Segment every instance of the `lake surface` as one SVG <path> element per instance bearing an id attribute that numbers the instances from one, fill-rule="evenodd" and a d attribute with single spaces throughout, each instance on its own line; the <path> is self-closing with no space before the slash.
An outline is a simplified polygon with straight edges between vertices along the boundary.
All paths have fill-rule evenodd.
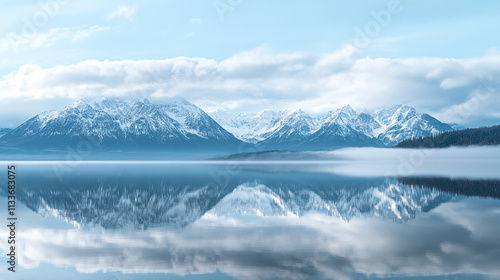
<path id="1" fill-rule="evenodd" d="M 6 270 L 8 227 L 0 227 L 2 255 L 0 279 L 382 279 L 500 279 L 500 186 L 497 161 L 490 161 L 489 174 L 484 169 L 460 171 L 466 163 L 457 163 L 454 169 L 448 166 L 441 176 L 423 173 L 401 174 L 377 171 L 388 162 L 377 164 L 366 160 L 357 165 L 340 160 L 336 162 L 231 162 L 17 162 L 17 273 Z M 6 180 L 2 180 L 0 199 L 3 210 L 0 218 L 7 222 L 7 205 Z M 464 176 L 451 176 L 446 170 L 454 170 Z M 0 165 L 7 171 L 7 163 Z"/>

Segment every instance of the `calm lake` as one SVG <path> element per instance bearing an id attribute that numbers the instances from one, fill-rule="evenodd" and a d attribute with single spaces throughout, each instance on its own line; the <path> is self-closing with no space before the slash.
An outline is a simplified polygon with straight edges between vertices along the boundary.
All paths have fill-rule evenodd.
<path id="1" fill-rule="evenodd" d="M 1 226 L 1 279 L 382 279 L 500 279 L 500 178 L 498 161 L 489 161 L 489 172 L 480 167 L 475 171 L 461 163 L 442 169 L 410 174 L 390 171 L 386 160 L 364 160 L 359 165 L 342 161 L 277 161 L 246 163 L 235 161 L 173 162 L 14 162 L 17 171 L 16 208 L 16 251 L 17 261 L 15 277 L 7 268 L 9 227 Z M 7 225 L 7 180 L 2 179 L 0 195 L 1 217 Z M 5 161 L 0 167 L 8 170 Z"/>

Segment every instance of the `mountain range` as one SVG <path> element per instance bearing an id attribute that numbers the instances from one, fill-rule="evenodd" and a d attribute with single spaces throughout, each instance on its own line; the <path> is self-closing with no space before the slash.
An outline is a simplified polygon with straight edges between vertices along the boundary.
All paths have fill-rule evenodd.
<path id="1" fill-rule="evenodd" d="M 253 114 L 244 113 L 235 115 L 224 111 L 218 111 L 208 114 L 193 104 L 181 98 L 172 99 L 159 103 L 152 103 L 146 99 L 136 100 L 117 98 L 101 98 L 80 100 L 58 111 L 45 112 L 35 116 L 13 130 L 0 130 L 0 143 L 4 145 L 50 148 L 80 144 L 84 141 L 89 141 L 93 146 L 108 149 L 136 148 L 187 149 L 235 149 L 246 143 L 258 146 L 266 150 L 306 150 L 369 146 L 379 147 L 392 146 L 405 139 L 429 136 L 448 131 L 455 130 L 449 125 L 441 122 L 427 114 L 419 114 L 414 108 L 404 105 L 399 105 L 371 111 L 357 111 L 347 105 L 340 109 L 334 110 L 321 117 L 313 117 L 300 110 L 291 111 L 283 110 L 272 111 L 268 110 Z"/>
<path id="2" fill-rule="evenodd" d="M 219 124 L 242 141 L 264 146 L 270 149 L 279 149 L 284 146 L 290 149 L 323 149 L 352 146 L 392 146 L 403 140 L 417 137 L 434 135 L 442 132 L 454 130 L 450 125 L 441 122 L 427 114 L 419 114 L 414 108 L 404 105 L 399 105 L 380 109 L 370 112 L 366 110 L 358 112 L 347 104 L 343 108 L 328 112 L 325 116 L 314 118 L 308 115 L 303 110 L 289 111 L 265 111 L 255 114 L 242 114 L 234 115 L 220 110 L 210 114 Z"/>

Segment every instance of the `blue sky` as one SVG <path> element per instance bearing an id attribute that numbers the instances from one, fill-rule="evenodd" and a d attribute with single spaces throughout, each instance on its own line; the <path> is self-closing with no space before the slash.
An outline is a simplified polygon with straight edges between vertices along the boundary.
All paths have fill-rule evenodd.
<path id="1" fill-rule="evenodd" d="M 55 70 L 68 71 L 67 67 L 77 67 L 82 61 L 97 60 L 102 76 L 114 76 L 100 68 L 108 60 L 112 62 L 128 60 L 142 63 L 145 68 L 152 67 L 148 62 L 182 57 L 201 58 L 217 63 L 211 71 L 219 71 L 222 65 L 241 62 L 241 54 L 246 57 L 260 74 L 268 73 L 269 60 L 280 57 L 273 65 L 283 64 L 280 69 L 288 69 L 317 64 L 330 54 L 345 55 L 345 61 L 337 59 L 331 69 L 349 62 L 343 75 L 359 82 L 355 87 L 374 79 L 363 80 L 352 73 L 371 59 L 369 72 L 375 75 L 393 71 L 399 72 L 428 66 L 405 86 L 430 91 L 437 98 L 434 105 L 417 100 L 418 92 L 406 93 L 395 99 L 393 92 L 380 97 L 380 106 L 390 102 L 405 103 L 439 116 L 471 99 L 472 91 L 479 86 L 470 80 L 486 79 L 497 89 L 496 78 L 500 70 L 492 65 L 477 65 L 496 61 L 500 54 L 500 36 L 495 35 L 500 24 L 499 1 L 408 1 L 404 0 L 370 1 L 266 1 L 262 0 L 136 1 L 105 1 L 49 0 L 45 1 L 2 1 L 0 35 L 0 98 L 10 116 L 8 122 L 0 112 L 0 126 L 15 126 L 22 120 L 43 110 L 56 109 L 81 96 L 89 96 L 89 82 L 83 77 L 65 75 L 61 81 L 52 81 L 50 86 L 38 80 Z M 163 81 L 162 93 L 152 97 L 181 95 L 207 111 L 218 109 L 238 111 L 294 107 L 303 101 L 292 93 L 288 97 L 282 85 L 273 87 L 269 84 L 288 83 L 282 79 L 263 82 L 264 76 L 258 81 L 264 84 L 269 82 L 265 90 L 252 88 L 251 98 L 247 98 L 255 76 L 246 63 L 248 78 L 238 71 L 239 87 L 224 88 L 225 94 L 218 95 L 221 89 L 199 84 L 197 90 L 206 93 L 205 97 L 180 90 L 193 84 L 193 79 L 183 79 L 184 85 L 172 89 L 173 80 Z M 305 88 L 302 96 L 311 91 L 332 97 L 311 102 L 305 110 L 311 113 L 321 113 L 328 110 L 324 104 L 332 107 L 350 103 L 356 107 L 367 107 L 362 97 L 345 98 L 349 91 L 336 89 L 347 88 L 336 84 L 328 88 Z M 445 121 L 453 121 L 474 125 L 497 123 L 500 117 L 493 108 L 482 108 L 462 119 L 444 117 Z M 334 71 L 318 78 L 316 71 L 304 71 L 299 77 L 309 77 L 318 84 L 339 71 Z M 429 79 L 429 74 L 440 76 L 440 88 L 418 83 L 419 78 Z M 38 100 L 13 116 L 8 109 L 28 99 Z M 66 88 L 71 94 L 54 96 L 46 92 L 55 92 L 69 82 L 79 88 Z M 376 59 L 393 59 L 390 64 L 398 64 L 397 69 L 381 69 L 383 63 Z M 375 88 L 396 88 L 407 79 L 393 77 L 397 85 L 383 84 Z M 230 84 L 227 80 L 235 74 L 225 72 L 214 75 Z M 102 82 L 101 87 L 113 88 L 113 84 Z M 463 73 L 455 73 L 454 62 Z M 450 79 L 454 82 L 452 87 L 446 86 Z M 437 75 L 428 65 L 435 65 Z M 356 90 L 370 91 L 370 86 Z M 272 72 L 281 77 L 286 74 Z M 220 109 L 214 105 L 223 103 Z"/>
<path id="2" fill-rule="evenodd" d="M 122 1 L 118 4 L 111 1 L 87 1 L 65 0 L 68 4 L 61 4 L 59 11 L 37 30 L 43 32 L 55 28 L 85 29 L 96 25 L 110 28 L 79 41 L 60 40 L 51 46 L 17 54 L 10 58 L 2 58 L 2 74 L 12 71 L 25 63 L 35 63 L 47 67 L 59 64 L 75 63 L 85 59 L 161 59 L 181 56 L 210 58 L 222 60 L 244 50 L 249 50 L 265 44 L 278 51 L 302 51 L 314 53 L 325 53 L 333 51 L 352 41 L 356 34 L 355 28 L 364 29 L 368 23 L 374 19 L 372 13 L 387 9 L 388 1 L 256 1 L 232 0 L 241 3 L 224 12 L 221 20 L 212 0 L 188 1 Z M 497 50 L 500 45 L 500 37 L 495 35 L 495 27 L 500 26 L 500 1 L 408 1 L 400 0 L 402 12 L 393 16 L 390 24 L 382 29 L 377 39 L 382 43 L 374 43 L 363 50 L 363 54 L 375 57 L 439 57 L 466 58 L 480 56 L 487 52 Z M 21 32 L 27 21 L 37 23 L 36 14 L 43 9 L 37 1 L 21 1 L 3 1 L 1 15 L 5 19 L 0 28 L 1 35 Z M 107 15 L 121 6 L 131 7 L 134 11 L 130 18 L 118 16 L 110 19 Z M 41 3 L 60 3 L 55 0 Z M 220 0 L 222 4 L 229 0 Z"/>

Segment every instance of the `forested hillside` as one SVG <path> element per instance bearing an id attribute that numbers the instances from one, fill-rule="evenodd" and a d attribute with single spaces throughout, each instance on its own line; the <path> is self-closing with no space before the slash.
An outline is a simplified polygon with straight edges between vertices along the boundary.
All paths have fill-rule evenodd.
<path id="1" fill-rule="evenodd" d="M 497 126 L 486 127 L 471 129 L 467 129 L 447 132 L 427 137 L 422 137 L 405 140 L 400 142 L 396 147 L 403 148 L 441 148 L 453 146 L 487 145 L 500 145 L 500 125 Z"/>

